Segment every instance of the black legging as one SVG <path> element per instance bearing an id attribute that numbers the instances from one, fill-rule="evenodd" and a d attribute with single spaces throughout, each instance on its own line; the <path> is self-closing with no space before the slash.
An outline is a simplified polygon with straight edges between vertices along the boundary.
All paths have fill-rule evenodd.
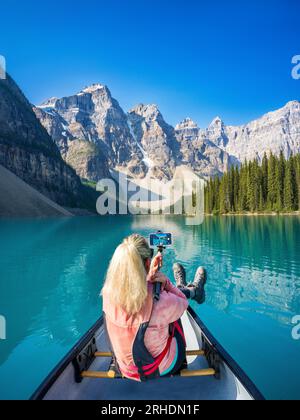
<path id="1" fill-rule="evenodd" d="M 179 290 L 185 295 L 187 299 L 191 299 L 192 297 L 193 296 L 191 291 L 190 288 L 186 287 L 185 287 L 181 286 L 183 287 L 178 287 Z"/>

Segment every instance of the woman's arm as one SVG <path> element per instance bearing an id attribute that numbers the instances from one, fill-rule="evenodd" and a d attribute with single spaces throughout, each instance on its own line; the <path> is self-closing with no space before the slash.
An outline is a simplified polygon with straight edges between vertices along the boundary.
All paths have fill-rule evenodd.
<path id="1" fill-rule="evenodd" d="M 151 326 L 155 325 L 159 328 L 167 326 L 172 323 L 179 320 L 187 309 L 189 305 L 188 301 L 185 296 L 181 297 L 171 293 L 165 291 L 161 293 L 160 300 L 154 304 L 153 312 L 152 317 L 150 322 Z"/>
<path id="2" fill-rule="evenodd" d="M 168 278 L 161 273 L 158 273 L 156 279 L 156 280 L 160 279 L 160 281 L 163 285 L 163 290 L 160 296 L 160 300 L 154 304 L 153 312 L 151 320 L 151 326 L 156 326 L 159 328 L 164 327 L 180 319 L 189 306 L 188 300 L 182 292 L 174 286 L 172 284 Z"/>
<path id="3" fill-rule="evenodd" d="M 162 289 L 169 293 L 175 294 L 177 296 L 183 298 L 185 298 L 185 295 L 174 285 L 172 283 L 168 278 L 167 276 L 160 272 L 158 272 L 154 275 L 156 276 L 148 277 L 148 281 L 153 282 L 151 283 L 160 282 L 162 285 Z"/>
<path id="4" fill-rule="evenodd" d="M 167 281 L 165 285 L 164 290 L 165 290 L 169 293 L 175 294 L 175 295 L 179 297 L 187 299 L 186 298 L 186 297 L 181 291 L 181 290 L 174 285 L 173 285 L 169 279 L 167 279 Z"/>

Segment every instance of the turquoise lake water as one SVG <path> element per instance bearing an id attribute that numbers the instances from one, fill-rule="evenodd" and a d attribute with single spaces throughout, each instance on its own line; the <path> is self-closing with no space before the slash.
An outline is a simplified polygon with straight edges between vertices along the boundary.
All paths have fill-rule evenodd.
<path id="1" fill-rule="evenodd" d="M 209 273 L 206 304 L 195 309 L 228 352 L 236 359 L 267 398 L 300 399 L 300 342 L 292 339 L 292 318 L 300 312 L 300 217 L 241 217 L 207 218 L 202 226 L 188 227 L 182 218 L 142 217 L 118 217 L 102 218 L 92 217 L 56 220 L 52 219 L 29 221 L 0 221 L 0 315 L 5 316 L 7 324 L 7 340 L 0 342 L 0 399 L 27 399 L 49 372 L 86 331 L 101 316 L 101 302 L 99 295 L 108 262 L 115 248 L 123 237 L 133 232 L 145 234 L 161 229 L 174 234 L 174 247 L 166 253 L 164 271 L 171 276 L 171 265 L 175 260 L 184 264 L 191 279 L 198 265 L 205 265 Z"/>

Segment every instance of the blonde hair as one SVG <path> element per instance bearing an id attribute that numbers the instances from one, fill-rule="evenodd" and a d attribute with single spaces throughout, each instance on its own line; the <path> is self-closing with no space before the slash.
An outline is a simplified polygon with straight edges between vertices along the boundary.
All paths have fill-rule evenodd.
<path id="1" fill-rule="evenodd" d="M 151 250 L 148 243 L 145 238 L 136 234 L 125 239 L 122 244 L 118 246 L 111 260 L 102 292 L 108 295 L 110 300 L 115 304 L 123 308 L 128 315 L 135 315 L 141 310 L 146 300 L 148 294 L 146 278 L 147 275 L 145 265 L 146 260 L 152 257 Z"/>

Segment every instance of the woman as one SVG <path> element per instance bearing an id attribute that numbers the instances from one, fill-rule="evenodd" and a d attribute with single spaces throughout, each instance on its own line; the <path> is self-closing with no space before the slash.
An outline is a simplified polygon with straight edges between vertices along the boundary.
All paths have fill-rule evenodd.
<path id="1" fill-rule="evenodd" d="M 111 261 L 102 293 L 103 297 L 103 306 L 108 334 L 116 361 L 118 369 L 123 376 L 138 381 L 144 381 L 162 376 L 168 376 L 176 374 L 183 367 L 186 360 L 185 353 L 186 348 L 184 334 L 181 326 L 180 319 L 188 307 L 188 298 L 194 299 L 199 303 L 203 303 L 205 299 L 204 287 L 206 280 L 206 274 L 203 268 L 198 269 L 194 283 L 187 286 L 184 268 L 180 264 L 175 264 L 174 271 L 177 287 L 173 286 L 169 279 L 159 271 L 162 265 L 162 255 L 158 254 L 152 261 L 153 252 L 145 238 L 139 235 L 132 235 L 124 240 L 116 250 Z M 153 286 L 155 282 L 160 282 L 163 287 L 159 302 L 154 302 L 153 295 Z"/>

